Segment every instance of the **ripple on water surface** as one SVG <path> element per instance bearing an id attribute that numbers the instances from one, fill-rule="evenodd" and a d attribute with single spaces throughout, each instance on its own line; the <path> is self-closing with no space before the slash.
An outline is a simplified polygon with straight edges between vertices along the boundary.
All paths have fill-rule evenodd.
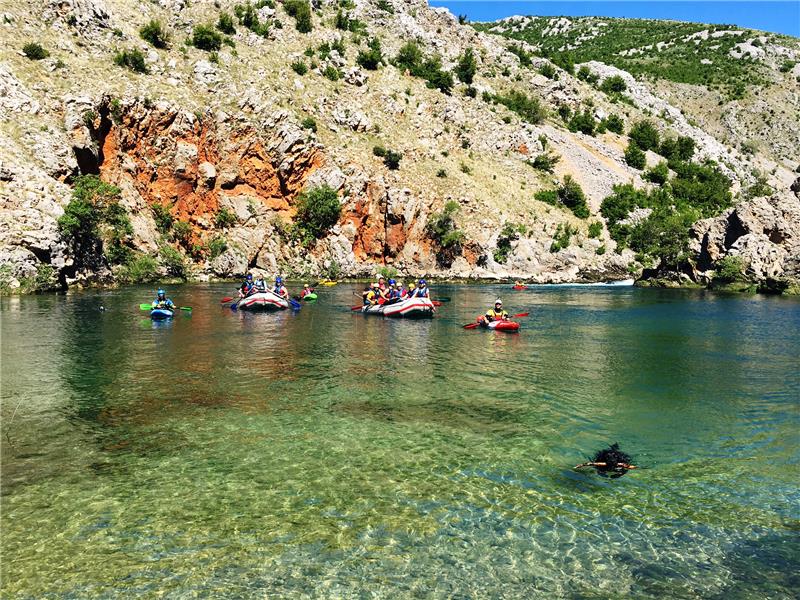
<path id="1" fill-rule="evenodd" d="M 195 310 L 158 325 L 135 308 L 153 292 L 146 288 L 2 299 L 2 575 L 6 597 L 157 595 L 220 597 L 307 596 L 331 597 L 396 596 L 478 597 L 791 598 L 800 585 L 798 464 L 800 303 L 780 298 L 729 298 L 705 294 L 619 288 L 535 288 L 518 293 L 501 286 L 438 287 L 436 294 L 451 297 L 433 321 L 392 321 L 351 313 L 353 285 L 321 289 L 319 301 L 296 313 L 256 314 L 231 311 L 217 302 L 231 290 L 223 285 L 182 286 L 170 291 L 179 303 Z M 617 440 L 645 469 L 614 481 L 568 468 L 602 445 Z M 518 335 L 462 330 L 500 294 L 511 312 L 531 312 Z"/>

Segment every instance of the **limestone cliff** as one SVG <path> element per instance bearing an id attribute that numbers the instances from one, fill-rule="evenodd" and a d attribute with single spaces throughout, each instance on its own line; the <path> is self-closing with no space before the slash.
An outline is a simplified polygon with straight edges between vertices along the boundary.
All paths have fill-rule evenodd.
<path id="1" fill-rule="evenodd" d="M 72 185 L 80 175 L 94 174 L 120 189 L 120 203 L 132 225 L 122 241 L 128 248 L 156 258 L 165 274 L 164 248 L 170 248 L 188 261 L 193 278 L 237 276 L 255 268 L 273 274 L 366 276 L 387 265 L 404 274 L 467 278 L 521 278 L 538 283 L 626 278 L 641 268 L 631 250 L 618 250 L 598 212 L 602 201 L 617 184 L 648 185 L 623 157 L 627 137 L 611 131 L 590 135 L 568 129 L 555 113 L 561 106 L 588 111 L 599 122 L 612 113 L 631 123 L 659 112 L 669 115 L 663 130 L 695 138 L 700 158 L 717 160 L 738 189 L 751 184 L 753 174 L 739 152 L 682 115 L 649 84 L 599 62 L 589 65 L 603 78 L 622 73 L 635 100 L 621 103 L 563 70 L 553 79 L 538 72 L 549 61 L 537 57 L 527 66 L 502 38 L 481 33 L 419 0 L 376 2 L 314 2 L 310 32 L 300 32 L 286 6 L 268 1 L 250 4 L 259 27 L 231 1 L 48 0 L 8 6 L 0 17 L 4 46 L 0 51 L 0 276 L 5 289 L 70 285 L 118 279 L 121 268 L 100 255 L 90 268 L 79 262 L 56 223 L 70 201 Z M 468 49 L 474 51 L 476 73 L 470 86 L 456 79 L 452 89 L 441 91 L 389 61 L 408 40 L 416 41 L 426 56 L 441 55 L 441 72 L 452 71 Z M 289 233 L 300 194 L 324 184 L 337 191 L 341 208 L 340 220 L 320 238 L 302 244 Z M 579 217 L 562 204 L 552 205 L 534 197 L 537 191 L 553 189 L 570 176 L 584 191 L 590 217 Z M 454 225 L 463 233 L 462 241 L 444 251 L 430 229 L 431 218 L 455 201 Z M 206 23 L 213 32 L 221 14 L 237 14 L 217 50 L 207 52 L 191 45 L 197 27 Z M 541 114 L 535 118 L 492 99 L 516 90 L 541 101 Z M 164 26 L 168 40 L 157 49 L 140 37 L 141 27 L 154 19 Z M 766 153 L 759 159 L 771 166 L 773 187 L 785 187 L 792 169 Z M 384 60 L 372 71 L 360 57 L 372 39 L 380 40 Z M 137 72 L 115 63 L 115 56 L 136 50 L 142 53 Z M 160 210 L 185 229 L 179 237 L 159 224 Z M 397 169 L 375 154 L 378 146 L 402 155 Z M 50 55 L 34 61 L 24 46 L 38 42 Z M 548 169 L 531 166 L 542 155 L 558 159 Z"/>

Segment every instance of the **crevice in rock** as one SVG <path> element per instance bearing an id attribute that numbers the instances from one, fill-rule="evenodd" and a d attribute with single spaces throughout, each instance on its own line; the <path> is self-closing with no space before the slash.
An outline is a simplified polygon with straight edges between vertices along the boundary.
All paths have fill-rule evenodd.
<path id="1" fill-rule="evenodd" d="M 739 216 L 736 211 L 733 211 L 728 218 L 724 243 L 725 248 L 730 248 L 739 238 L 747 233 L 747 231 Z"/>

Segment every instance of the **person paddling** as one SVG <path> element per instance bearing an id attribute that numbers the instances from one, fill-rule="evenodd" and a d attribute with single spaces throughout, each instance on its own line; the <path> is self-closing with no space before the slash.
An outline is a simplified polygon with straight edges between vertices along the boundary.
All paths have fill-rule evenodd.
<path id="1" fill-rule="evenodd" d="M 172 300 L 166 297 L 166 293 L 164 289 L 157 289 L 157 297 L 153 301 L 151 305 L 153 309 L 166 309 L 175 310 L 175 306 Z"/>
<path id="2" fill-rule="evenodd" d="M 239 292 L 240 299 L 252 294 L 255 290 L 253 279 L 253 275 L 250 273 L 248 273 L 244 281 L 240 287 Z"/>
<path id="3" fill-rule="evenodd" d="M 485 314 L 482 319 L 487 322 L 491 322 L 499 320 L 508 320 L 508 313 L 503 309 L 503 305 L 502 300 L 498 298 L 494 304 L 494 308 L 490 308 Z"/>
<path id="4" fill-rule="evenodd" d="M 273 288 L 273 293 L 283 299 L 288 300 L 289 298 L 289 294 L 287 288 L 283 284 L 283 280 L 281 276 L 276 276 L 274 290 Z"/>
<path id="5" fill-rule="evenodd" d="M 256 280 L 254 284 L 255 291 L 261 293 L 266 292 L 267 287 L 264 279 L 263 276 L 259 276 Z"/>
<path id="6" fill-rule="evenodd" d="M 421 278 L 418 282 L 416 287 L 412 293 L 410 297 L 423 298 L 429 298 L 430 294 L 429 289 L 425 280 Z"/>
<path id="7" fill-rule="evenodd" d="M 308 283 L 304 284 L 303 289 L 300 294 L 300 299 L 304 298 L 314 292 L 314 289 L 310 287 Z"/>
<path id="8" fill-rule="evenodd" d="M 619 449 L 618 442 L 605 449 L 596 452 L 592 460 L 575 466 L 575 469 L 590 467 L 595 468 L 598 474 L 609 477 L 616 478 L 623 476 L 630 470 L 639 468 L 632 464 L 632 457 Z"/>

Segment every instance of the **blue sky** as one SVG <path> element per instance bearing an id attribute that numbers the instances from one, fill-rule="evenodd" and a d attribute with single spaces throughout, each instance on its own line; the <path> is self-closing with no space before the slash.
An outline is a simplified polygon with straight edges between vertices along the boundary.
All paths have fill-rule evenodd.
<path id="1" fill-rule="evenodd" d="M 800 37 L 800 0 L 749 0 L 727 1 L 654 0 L 646 1 L 627 0 L 607 1 L 577 1 L 561 2 L 553 0 L 537 1 L 471 0 L 428 0 L 431 6 L 446 6 L 453 14 L 466 14 L 472 21 L 489 21 L 513 15 L 568 16 L 598 16 L 667 19 L 719 24 L 731 24 Z"/>

